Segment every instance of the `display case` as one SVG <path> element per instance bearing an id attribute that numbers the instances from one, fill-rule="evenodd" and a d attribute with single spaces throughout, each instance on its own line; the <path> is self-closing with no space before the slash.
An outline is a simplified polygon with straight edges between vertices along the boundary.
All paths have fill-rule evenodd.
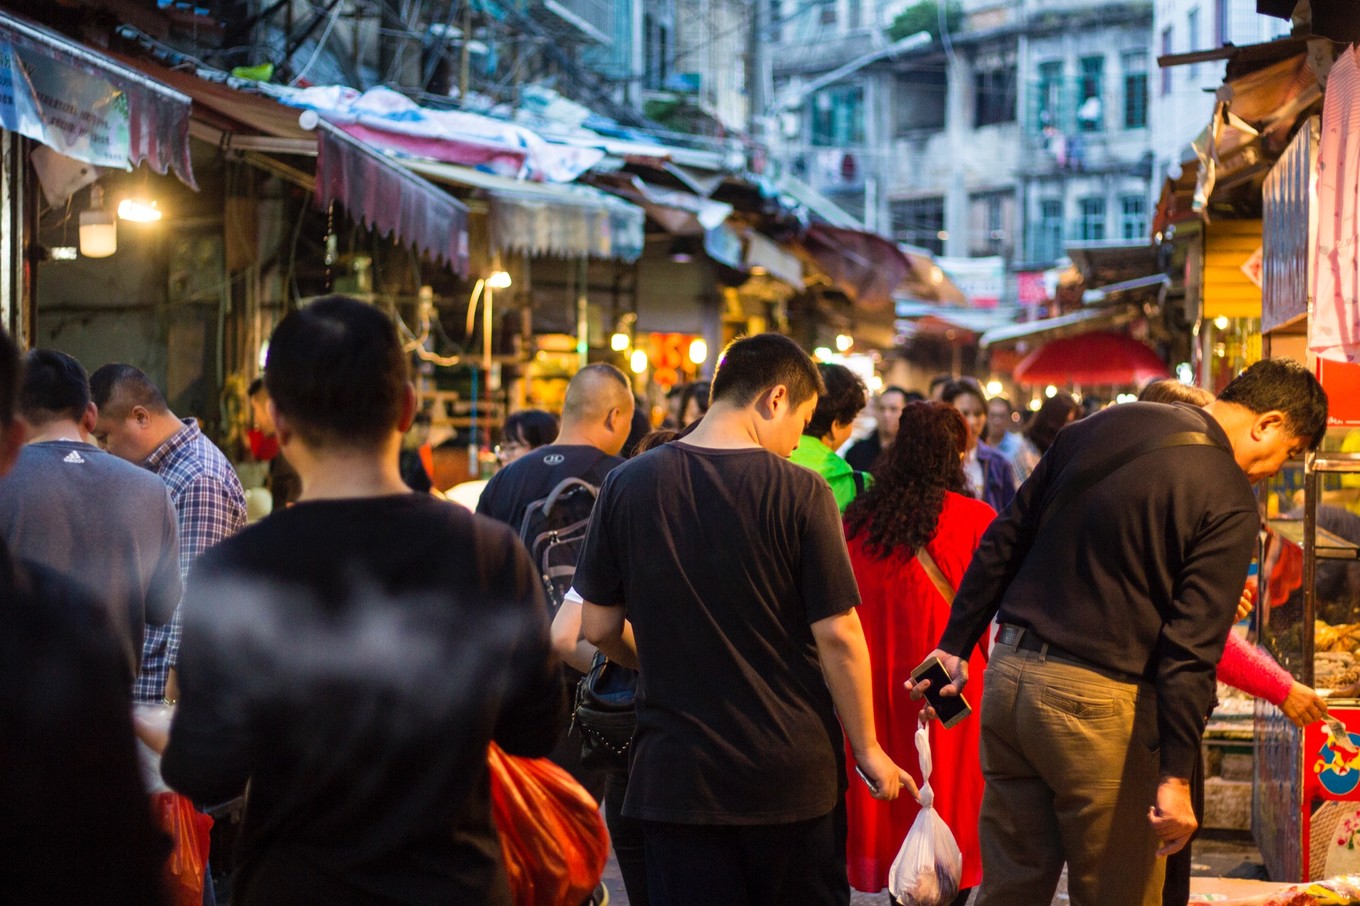
<path id="1" fill-rule="evenodd" d="M 1260 644 L 1299 681 L 1327 696 L 1331 712 L 1350 728 L 1360 731 L 1360 517 L 1348 507 L 1360 505 L 1360 452 L 1341 452 L 1341 448 L 1360 443 L 1360 431 L 1330 433 L 1322 452 L 1307 454 L 1302 464 L 1292 464 L 1266 486 L 1267 516 L 1259 560 L 1258 627 Z M 1322 723 L 1298 731 L 1275 706 L 1258 701 L 1254 718 L 1257 747 L 1253 827 L 1271 878 L 1282 880 L 1316 879 L 1360 869 L 1360 755 L 1338 745 Z M 1360 746 L 1360 732 L 1351 732 L 1351 740 Z"/>

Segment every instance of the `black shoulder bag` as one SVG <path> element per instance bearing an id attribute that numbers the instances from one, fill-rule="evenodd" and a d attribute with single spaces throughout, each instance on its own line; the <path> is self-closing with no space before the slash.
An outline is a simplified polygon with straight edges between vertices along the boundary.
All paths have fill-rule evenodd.
<path id="1" fill-rule="evenodd" d="M 608 660 L 603 653 L 597 651 L 592 661 L 591 668 L 578 683 L 572 723 L 580 728 L 582 741 L 581 765 L 589 770 L 624 771 L 628 770 L 628 754 L 636 728 L 635 696 L 638 677 L 637 672 Z"/>

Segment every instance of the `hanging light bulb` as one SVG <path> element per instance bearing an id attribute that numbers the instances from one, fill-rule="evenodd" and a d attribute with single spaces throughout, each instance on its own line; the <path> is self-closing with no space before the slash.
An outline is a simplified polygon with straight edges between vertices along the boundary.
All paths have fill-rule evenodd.
<path id="1" fill-rule="evenodd" d="M 836 348 L 839 352 L 844 353 L 848 352 L 854 343 L 853 339 L 849 334 L 841 333 L 836 336 L 835 341 Z"/>
<path id="2" fill-rule="evenodd" d="M 708 354 L 708 349 L 706 341 L 701 338 L 696 338 L 690 344 L 688 350 L 688 355 L 690 362 L 696 365 L 701 365 L 706 361 Z"/>
<path id="3" fill-rule="evenodd" d="M 117 251 L 117 228 L 114 216 L 104 208 L 104 192 L 102 187 L 97 184 L 92 187 L 90 194 L 90 207 L 79 214 L 79 249 L 82 256 L 92 258 L 102 258 L 110 256 Z"/>
<path id="4" fill-rule="evenodd" d="M 642 374 L 646 371 L 648 364 L 648 357 L 646 351 L 639 349 L 633 351 L 630 358 L 630 366 L 632 371 L 636 374 Z"/>
<path id="5" fill-rule="evenodd" d="M 512 284 L 511 276 L 505 270 L 496 270 L 486 278 L 486 285 L 491 288 L 497 290 L 509 288 Z"/>
<path id="6" fill-rule="evenodd" d="M 137 197 L 122 199 L 118 206 L 117 212 L 119 219 L 140 223 L 149 223 L 161 220 L 163 215 L 158 206 L 158 202 L 153 199 Z"/>
<path id="7" fill-rule="evenodd" d="M 630 344 L 630 339 L 627 333 L 620 331 L 612 334 L 611 339 L 611 349 L 617 352 L 621 352 L 627 350 Z"/>

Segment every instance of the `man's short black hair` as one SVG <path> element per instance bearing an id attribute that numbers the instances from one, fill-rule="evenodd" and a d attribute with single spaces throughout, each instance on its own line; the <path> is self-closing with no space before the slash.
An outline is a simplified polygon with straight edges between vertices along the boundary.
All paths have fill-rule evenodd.
<path id="1" fill-rule="evenodd" d="M 91 401 L 88 377 L 84 368 L 76 359 L 59 351 L 47 349 L 34 349 L 25 356 L 23 381 L 19 401 L 19 410 L 30 424 L 39 426 L 67 418 L 78 422 L 84 415 Z"/>
<path id="2" fill-rule="evenodd" d="M 164 396 L 146 374 L 134 366 L 121 363 L 111 363 L 98 368 L 88 379 L 92 398 L 101 413 L 117 419 L 126 418 L 132 408 L 139 405 L 153 413 L 167 413 L 169 408 Z"/>
<path id="3" fill-rule="evenodd" d="M 15 417 L 20 381 L 21 366 L 17 348 L 4 328 L 0 326 L 0 426 L 7 426 L 12 423 Z"/>
<path id="4" fill-rule="evenodd" d="M 284 317 L 271 336 L 264 375 L 265 384 L 275 407 L 305 443 L 317 447 L 374 447 L 399 428 L 408 378 L 408 361 L 391 318 L 373 306 L 343 295 L 325 296 Z"/>
<path id="5" fill-rule="evenodd" d="M 1275 409 L 1285 415 L 1288 430 L 1296 436 L 1307 441 L 1308 449 L 1315 450 L 1320 445 L 1326 430 L 1328 404 L 1327 395 L 1314 375 L 1299 362 L 1283 358 L 1272 358 L 1255 362 L 1230 382 L 1217 397 L 1220 401 L 1242 405 L 1258 415 Z"/>
<path id="6" fill-rule="evenodd" d="M 257 376 L 249 383 L 247 390 L 247 397 L 252 398 L 265 389 L 263 376 Z"/>
<path id="7" fill-rule="evenodd" d="M 739 338 L 730 343 L 723 352 L 712 380 L 711 399 L 714 403 L 721 401 L 740 407 L 748 406 L 764 392 L 782 384 L 788 389 L 789 401 L 796 408 L 812 397 L 826 392 L 821 375 L 811 357 L 790 338 L 774 333 L 764 333 L 755 336 Z"/>
<path id="8" fill-rule="evenodd" d="M 911 391 L 896 385 L 886 385 L 878 392 L 877 397 L 881 399 L 889 394 L 897 394 L 902 398 L 904 406 L 908 402 L 925 399 L 924 395 L 916 391 Z"/>
<path id="9" fill-rule="evenodd" d="M 818 367 L 826 390 L 820 395 L 812 417 L 802 433 L 807 436 L 821 438 L 830 433 L 834 424 L 851 422 L 867 403 L 867 395 L 864 383 L 854 372 L 842 365 L 822 362 Z"/>

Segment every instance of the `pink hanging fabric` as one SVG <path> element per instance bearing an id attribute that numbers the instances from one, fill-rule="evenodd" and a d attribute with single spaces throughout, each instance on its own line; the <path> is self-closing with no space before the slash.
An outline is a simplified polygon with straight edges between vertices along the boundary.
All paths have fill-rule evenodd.
<path id="1" fill-rule="evenodd" d="M 1354 46 L 1340 53 L 1329 73 L 1323 111 L 1317 170 L 1317 239 L 1314 256 L 1314 311 L 1309 330 L 1309 348 L 1320 357 L 1339 361 L 1360 362 L 1360 257 L 1356 256 L 1360 233 L 1356 207 L 1360 206 L 1360 61 Z"/>

